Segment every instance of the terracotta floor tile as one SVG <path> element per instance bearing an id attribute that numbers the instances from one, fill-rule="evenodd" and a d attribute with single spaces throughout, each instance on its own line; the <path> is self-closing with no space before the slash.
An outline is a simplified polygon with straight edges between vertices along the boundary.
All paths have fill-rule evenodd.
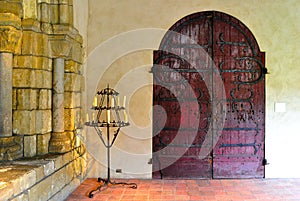
<path id="1" fill-rule="evenodd" d="M 162 195 L 160 194 L 149 194 L 149 199 L 162 199 Z"/>
<path id="2" fill-rule="evenodd" d="M 140 201 L 144 200 L 148 200 L 149 195 L 148 197 L 148 195 L 138 195 L 134 196 L 134 199 L 132 200 L 136 200 Z"/>
<path id="3" fill-rule="evenodd" d="M 175 200 L 177 196 L 173 195 L 162 195 L 161 198 L 163 200 L 170 200 L 174 201 Z"/>
<path id="4" fill-rule="evenodd" d="M 226 180 L 124 180 L 124 182 L 133 182 L 137 183 L 138 187 L 137 189 L 132 189 L 125 186 L 111 186 L 107 188 L 102 188 L 101 191 L 95 191 L 93 198 L 88 198 L 88 193 L 99 184 L 96 179 L 86 179 L 65 201 L 95 201 L 99 200 L 104 201 L 135 201 L 187 201 L 211 201 L 209 200 L 218 201 L 253 201 L 251 200 L 260 201 L 300 201 L 300 179 L 270 179 Z"/>

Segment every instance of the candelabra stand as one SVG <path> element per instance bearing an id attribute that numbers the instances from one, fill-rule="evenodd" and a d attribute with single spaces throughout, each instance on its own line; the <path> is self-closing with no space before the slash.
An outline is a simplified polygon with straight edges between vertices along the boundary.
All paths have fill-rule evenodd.
<path id="1" fill-rule="evenodd" d="M 94 127 L 97 133 L 107 150 L 107 179 L 98 178 L 98 182 L 100 182 L 99 186 L 89 192 L 88 196 L 91 198 L 93 197 L 93 192 L 97 191 L 101 191 L 101 188 L 106 186 L 107 187 L 115 185 L 127 186 L 131 188 L 136 189 L 138 184 L 134 183 L 117 182 L 111 181 L 110 174 L 110 149 L 113 145 L 118 135 L 121 128 L 129 125 L 125 108 L 126 98 L 124 95 L 123 101 L 123 105 L 121 106 L 118 92 L 108 86 L 108 87 L 102 90 L 97 92 L 96 96 L 94 98 L 92 110 L 96 111 L 96 117 L 94 112 L 92 120 L 90 122 L 87 114 L 87 122 L 84 124 L 88 126 Z M 106 140 L 104 136 L 103 137 L 104 132 L 99 128 L 106 128 Z M 114 129 L 113 136 L 111 140 L 110 132 Z M 98 97 L 101 97 L 99 102 Z"/>

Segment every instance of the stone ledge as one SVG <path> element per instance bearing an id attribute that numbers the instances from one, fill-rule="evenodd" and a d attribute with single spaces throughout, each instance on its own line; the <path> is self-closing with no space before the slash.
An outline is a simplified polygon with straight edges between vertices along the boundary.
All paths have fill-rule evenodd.
<path id="1" fill-rule="evenodd" d="M 74 150 L 65 154 L 54 154 L 45 156 L 19 160 L 7 162 L 0 162 L 0 200 L 10 200 L 14 201 L 19 200 L 29 201 L 42 200 L 52 200 L 56 197 L 66 197 L 84 180 L 84 174 L 77 175 L 76 164 L 79 160 L 84 165 L 85 154 L 80 154 L 75 150 Z M 81 166 L 79 171 L 83 173 L 85 168 Z"/>

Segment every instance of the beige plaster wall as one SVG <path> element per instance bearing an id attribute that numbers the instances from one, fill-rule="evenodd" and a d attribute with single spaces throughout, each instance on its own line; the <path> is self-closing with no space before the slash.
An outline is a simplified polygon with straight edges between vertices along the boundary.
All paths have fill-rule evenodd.
<path id="1" fill-rule="evenodd" d="M 129 102 L 130 126 L 123 130 L 118 139 L 112 154 L 112 166 L 123 170 L 123 174 L 112 174 L 116 177 L 136 177 L 151 178 L 151 166 L 147 163 L 151 157 L 151 132 L 152 91 L 151 86 L 152 76 L 149 72 L 152 64 L 152 50 L 157 49 L 164 32 L 178 20 L 192 13 L 208 10 L 215 10 L 227 13 L 237 18 L 249 27 L 256 38 L 262 51 L 266 51 L 266 65 L 270 73 L 266 78 L 266 157 L 270 163 L 266 168 L 266 177 L 300 177 L 300 163 L 297 155 L 300 151 L 298 145 L 300 138 L 300 104 L 300 67 L 297 58 L 300 53 L 300 19 L 300 5 L 298 0 L 249 0 L 245 1 L 235 0 L 153 0 L 149 1 L 143 0 L 128 0 L 124 1 L 114 0 L 89 0 L 89 6 L 86 83 L 87 104 L 92 104 L 92 100 L 97 88 L 101 89 L 107 85 L 117 88 L 122 95 L 127 95 Z M 90 172 L 90 177 L 105 176 L 106 155 L 100 141 L 93 130 L 87 128 L 87 139 L 88 150 L 95 159 Z M 286 104 L 286 112 L 275 112 L 274 107 L 278 102 Z"/>
<path id="2" fill-rule="evenodd" d="M 88 23 L 88 18 L 89 10 L 88 5 L 89 5 L 87 1 L 77 0 L 73 0 L 73 11 L 74 27 L 78 30 L 80 34 L 83 38 L 83 43 L 84 51 L 86 51 L 87 47 L 87 41 Z"/>

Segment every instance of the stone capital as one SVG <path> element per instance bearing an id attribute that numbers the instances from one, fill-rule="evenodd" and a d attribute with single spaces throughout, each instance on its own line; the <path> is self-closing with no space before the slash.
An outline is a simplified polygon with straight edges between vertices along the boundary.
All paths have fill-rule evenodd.
<path id="1" fill-rule="evenodd" d="M 8 26 L 0 26 L 0 52 L 15 53 L 16 53 L 20 52 L 21 42 L 20 43 L 21 35 L 22 35 L 21 31 L 16 29 L 16 28 Z"/>
<path id="2" fill-rule="evenodd" d="M 21 29 L 21 19 L 15 15 L 10 13 L 0 13 L 0 52 L 17 53 L 19 53 L 21 49 L 21 39 L 22 33 L 20 29 Z"/>
<path id="3" fill-rule="evenodd" d="M 57 57 L 65 58 L 69 58 L 80 63 L 84 62 L 83 61 L 83 57 L 82 48 L 83 39 L 81 35 L 79 34 L 78 30 L 71 26 L 67 25 L 58 24 L 54 24 L 53 27 L 53 35 L 50 35 L 49 40 L 49 44 L 50 52 L 53 58 L 59 58 Z M 60 51 L 63 50 L 64 52 Z"/>
<path id="4" fill-rule="evenodd" d="M 62 35 L 50 35 L 49 38 L 49 48 L 50 54 L 52 58 L 67 58 L 69 55 L 72 45 L 72 40 L 69 36 L 65 34 L 60 34 Z"/>

